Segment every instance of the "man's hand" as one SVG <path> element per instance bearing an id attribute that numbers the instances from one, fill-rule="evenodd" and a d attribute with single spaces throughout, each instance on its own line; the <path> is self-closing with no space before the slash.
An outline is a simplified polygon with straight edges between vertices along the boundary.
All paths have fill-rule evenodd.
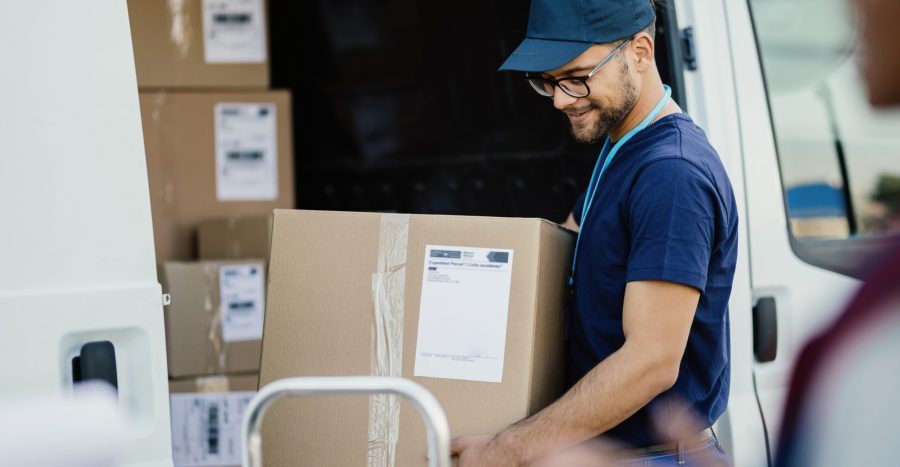
<path id="1" fill-rule="evenodd" d="M 461 436 L 452 440 L 451 445 L 451 454 L 459 457 L 458 467 L 518 467 L 513 456 L 507 454 L 493 441 L 495 437 L 486 435 L 479 435 L 477 436 Z"/>
<path id="2" fill-rule="evenodd" d="M 526 467 L 610 467 L 614 465 L 614 453 L 624 447 L 610 441 L 593 439 L 565 449 L 552 451 L 545 456 L 531 463 Z M 458 467 L 507 467 L 518 466 L 512 455 L 499 454 L 500 449 L 494 436 L 461 436 L 451 441 L 451 453 L 459 457 Z"/>

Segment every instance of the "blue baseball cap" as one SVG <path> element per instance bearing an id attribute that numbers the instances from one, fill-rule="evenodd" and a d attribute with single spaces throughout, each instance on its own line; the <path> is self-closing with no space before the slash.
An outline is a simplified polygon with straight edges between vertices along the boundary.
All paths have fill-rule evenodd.
<path id="1" fill-rule="evenodd" d="M 655 18 L 652 0 L 532 0 L 526 38 L 502 65 L 500 71 L 544 72 L 558 68 L 573 60 L 593 45 L 612 42 L 629 37 L 648 27 Z"/>

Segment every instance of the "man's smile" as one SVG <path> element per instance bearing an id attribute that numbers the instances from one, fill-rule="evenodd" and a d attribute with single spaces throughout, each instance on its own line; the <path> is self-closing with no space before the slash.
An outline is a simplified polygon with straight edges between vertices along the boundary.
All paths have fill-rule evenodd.
<path id="1" fill-rule="evenodd" d="M 564 112 L 570 120 L 571 123 L 580 123 L 587 119 L 588 115 L 595 109 L 593 106 L 580 109 L 568 110 L 564 111 Z"/>

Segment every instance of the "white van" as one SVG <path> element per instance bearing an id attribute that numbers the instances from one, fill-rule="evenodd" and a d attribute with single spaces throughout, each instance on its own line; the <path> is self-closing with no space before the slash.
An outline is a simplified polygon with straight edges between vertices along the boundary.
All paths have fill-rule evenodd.
<path id="1" fill-rule="evenodd" d="M 738 467 L 769 465 L 793 363 L 804 342 L 833 318 L 858 286 L 871 252 L 900 229 L 900 114 L 870 111 L 854 61 L 856 26 L 845 0 L 668 0 L 660 16 L 659 64 L 676 97 L 704 129 L 724 160 L 736 193 L 741 221 L 739 261 L 731 302 L 732 381 L 729 408 L 715 428 Z M 129 435 L 121 465 L 171 467 L 160 288 L 155 281 L 145 167 L 125 1 L 85 0 L 81 2 L 55 1 L 52 16 L 37 2 L 4 2 L 0 8 L 0 43 L 10 69 L 30 69 L 30 73 L 0 75 L 0 89 L 18 91 L 4 95 L 0 134 L 5 149 L 0 170 L 0 210 L 5 220 L 0 236 L 0 348 L 8 357 L 0 368 L 0 398 L 9 399 L 47 388 L 61 393 L 70 390 L 82 345 L 112 342 L 117 364 L 120 406 L 139 428 Z M 57 129 L 52 138 L 36 138 L 47 128 Z M 121 175 L 114 179 L 96 176 L 114 169 Z M 70 153 L 79 144 L 91 151 Z"/>
<path id="2" fill-rule="evenodd" d="M 687 110 L 704 129 L 724 160 L 737 196 L 741 222 L 739 258 L 731 302 L 732 383 L 728 410 L 717 424 L 718 434 L 738 466 L 766 466 L 776 446 L 780 419 L 794 360 L 808 339 L 834 318 L 859 284 L 878 247 L 895 240 L 900 226 L 900 113 L 871 111 L 854 56 L 857 34 L 856 22 L 846 0 L 673 0 L 664 16 L 663 31 L 675 46 L 669 49 L 684 56 L 682 73 L 671 73 L 669 77 L 684 76 L 681 85 Z"/>

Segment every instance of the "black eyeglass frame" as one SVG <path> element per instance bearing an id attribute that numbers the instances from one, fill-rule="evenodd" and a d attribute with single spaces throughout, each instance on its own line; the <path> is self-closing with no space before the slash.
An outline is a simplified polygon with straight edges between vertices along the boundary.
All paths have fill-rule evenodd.
<path id="1" fill-rule="evenodd" d="M 624 47 L 634 39 L 634 35 L 624 41 L 602 60 L 591 72 L 584 76 L 576 77 L 566 77 L 558 79 L 547 78 L 537 75 L 526 73 L 524 77 L 535 91 L 542 96 L 551 98 L 555 95 L 552 93 L 548 94 L 536 85 L 533 80 L 539 80 L 550 84 L 554 87 L 558 87 L 566 94 L 574 98 L 580 98 L 587 97 L 591 92 L 587 81 L 591 78 L 613 59 Z M 563 84 L 568 81 L 580 82 L 585 88 L 588 91 L 582 95 L 574 93 Z"/>

